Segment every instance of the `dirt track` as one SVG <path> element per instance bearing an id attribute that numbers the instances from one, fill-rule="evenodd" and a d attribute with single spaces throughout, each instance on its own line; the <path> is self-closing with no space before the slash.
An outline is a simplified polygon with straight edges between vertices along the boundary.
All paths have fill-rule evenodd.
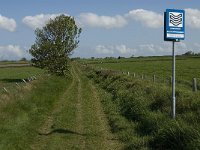
<path id="1" fill-rule="evenodd" d="M 77 149 L 94 150 L 111 150 L 122 149 L 122 145 L 110 131 L 107 119 L 104 113 L 100 100 L 101 100 L 97 89 L 82 73 L 75 64 L 72 68 L 72 79 L 71 84 L 67 85 L 65 93 L 61 97 L 55 104 L 54 108 L 44 122 L 44 124 L 38 129 L 39 135 L 36 137 L 31 146 L 31 149 L 62 149 Z"/>

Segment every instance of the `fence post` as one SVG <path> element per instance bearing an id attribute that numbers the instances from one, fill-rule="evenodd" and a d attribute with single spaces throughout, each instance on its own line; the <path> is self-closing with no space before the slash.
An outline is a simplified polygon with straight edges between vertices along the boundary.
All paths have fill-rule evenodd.
<path id="1" fill-rule="evenodd" d="M 156 80 L 156 76 L 154 75 L 153 75 L 153 80 L 154 84 Z"/>
<path id="2" fill-rule="evenodd" d="M 141 77 L 143 80 L 144 78 L 143 73 Z"/>
<path id="3" fill-rule="evenodd" d="M 16 84 L 19 88 L 21 86 L 16 82 Z"/>
<path id="4" fill-rule="evenodd" d="M 6 93 L 9 93 L 7 89 L 5 87 L 3 88 Z"/>
<path id="5" fill-rule="evenodd" d="M 193 91 L 196 92 L 197 90 L 197 82 L 196 78 L 193 78 Z"/>
<path id="6" fill-rule="evenodd" d="M 27 83 L 25 79 L 23 79 L 21 80 L 25 83 Z"/>
<path id="7" fill-rule="evenodd" d="M 133 73 L 134 78 L 137 76 L 135 75 L 137 74 Z"/>

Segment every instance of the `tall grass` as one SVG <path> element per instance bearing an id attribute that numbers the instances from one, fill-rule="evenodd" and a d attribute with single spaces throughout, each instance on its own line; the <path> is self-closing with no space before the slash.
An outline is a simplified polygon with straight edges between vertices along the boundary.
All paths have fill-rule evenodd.
<path id="1" fill-rule="evenodd" d="M 156 82 L 164 82 L 168 84 L 169 84 L 171 75 L 172 65 L 172 61 L 171 57 L 145 57 L 144 58 L 140 58 L 118 59 L 101 59 L 80 61 L 83 63 L 94 67 L 97 68 L 109 69 L 113 70 L 126 72 L 135 73 L 137 78 L 141 78 L 142 75 L 145 76 L 143 77 L 152 81 L 153 77 L 153 75 L 156 75 Z M 184 86 L 191 89 L 192 91 L 192 80 L 193 78 L 197 78 L 198 89 L 199 89 L 200 81 L 200 70 L 199 65 L 200 61 L 199 57 L 186 57 L 182 56 L 176 58 L 176 77 L 177 85 Z"/>
<path id="2" fill-rule="evenodd" d="M 200 98 L 199 100 L 200 93 L 196 93 L 189 91 L 184 88 L 180 88 L 176 91 L 177 99 L 177 121 L 172 120 L 170 116 L 171 108 L 171 91 L 170 87 L 163 84 L 153 83 L 148 81 L 131 78 L 126 75 L 121 75 L 113 73 L 113 71 L 103 70 L 91 70 L 91 68 L 86 68 L 86 72 L 88 77 L 93 79 L 97 83 L 104 89 L 112 95 L 111 101 L 107 103 L 112 105 L 107 109 L 113 112 L 113 108 L 117 112 L 118 116 L 116 118 L 111 115 L 109 117 L 113 131 L 120 131 L 119 136 L 124 138 L 120 138 L 127 143 L 129 149 L 139 149 L 143 148 L 152 149 L 188 149 L 191 147 L 199 148 L 199 144 L 195 144 L 200 140 L 199 132 L 200 132 L 199 124 L 200 118 L 198 117 L 200 111 L 197 109 L 200 103 Z M 123 124 L 127 124 L 129 127 L 132 123 L 132 130 L 127 130 Z M 127 121 L 122 121 L 125 119 Z"/>
<path id="3" fill-rule="evenodd" d="M 52 108 L 55 102 L 63 93 L 66 86 L 70 81 L 60 77 L 52 76 L 43 76 L 43 77 L 25 86 L 21 89 L 19 89 L 18 94 L 14 93 L 15 94 L 7 94 L 6 99 L 1 99 L 0 114 L 0 121 L 1 119 L 0 128 L 0 149 L 30 149 L 30 145 L 37 134 L 38 136 L 38 128 L 43 122 Z"/>
<path id="4" fill-rule="evenodd" d="M 6 68 L 0 68 L 0 95 L 6 92 L 3 90 L 4 86 L 8 91 L 10 93 L 16 92 L 18 85 L 17 87 L 16 83 L 20 84 L 23 83 L 22 79 L 28 80 L 26 79 L 33 76 L 38 76 L 38 74 L 43 74 L 44 72 L 45 71 L 34 67 L 8 67 Z M 0 98 L 1 100 L 1 95 Z"/>

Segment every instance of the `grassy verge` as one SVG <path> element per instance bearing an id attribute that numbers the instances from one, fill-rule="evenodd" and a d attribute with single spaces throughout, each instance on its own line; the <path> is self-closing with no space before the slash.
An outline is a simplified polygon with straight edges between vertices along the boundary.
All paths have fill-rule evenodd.
<path id="1" fill-rule="evenodd" d="M 28 78 L 33 77 L 33 76 L 38 77 L 38 74 L 43 74 L 44 72 L 43 70 L 33 67 L 10 67 L 6 68 L 0 68 L 0 95 L 6 92 L 2 89 L 5 87 L 9 93 L 16 93 L 17 91 L 17 87 L 22 86 L 24 86 L 24 81 L 23 83 L 22 79 L 28 80 Z M 18 85 L 15 84 L 17 83 Z M 0 98 L 1 100 L 1 95 Z"/>
<path id="2" fill-rule="evenodd" d="M 38 127 L 42 124 L 45 118 L 49 112 L 52 108 L 57 98 L 58 98 L 62 95 L 64 90 L 66 86 L 70 81 L 60 77 L 50 76 L 43 76 L 43 77 L 19 89 L 18 93 L 8 94 L 6 99 L 1 99 L 0 114 L 0 118 L 1 122 L 0 127 L 0 149 L 30 149 L 30 145 L 34 137 L 38 135 L 38 130 L 37 132 Z"/>
<path id="3" fill-rule="evenodd" d="M 121 72 L 128 72 L 131 74 L 135 74 L 138 79 L 142 77 L 143 76 L 144 78 L 152 81 L 153 79 L 154 74 L 156 78 L 156 82 L 162 83 L 169 84 L 171 75 L 172 65 L 172 58 L 163 56 L 161 57 L 152 57 L 121 59 L 104 59 L 84 60 L 80 60 L 80 62 L 94 67 L 97 68 L 109 69 L 114 70 Z M 176 58 L 176 79 L 177 85 L 182 86 L 184 86 L 191 90 L 192 90 L 192 82 L 193 78 L 197 78 L 198 89 L 200 89 L 200 75 L 199 77 L 200 72 L 199 65 L 200 61 L 199 57 L 190 57 L 180 56 Z"/>
<path id="4" fill-rule="evenodd" d="M 122 146 L 120 142 L 111 135 L 109 128 L 106 118 L 103 112 L 100 101 L 100 97 L 98 96 L 98 92 L 88 79 L 87 76 L 86 78 L 74 63 L 72 67 L 72 80 L 71 84 L 67 87 L 64 93 L 56 102 L 52 110 L 45 119 L 46 121 L 41 125 L 40 129 L 40 134 L 35 137 L 32 145 L 31 146 L 32 149 L 48 149 L 52 150 L 57 149 L 94 149 L 99 150 L 106 149 L 121 149 Z"/>
<path id="5" fill-rule="evenodd" d="M 200 111 L 197 109 L 200 103 L 200 94 L 189 91 L 183 88 L 179 88 L 176 92 L 177 98 L 177 119 L 175 120 L 170 119 L 170 109 L 171 93 L 170 87 L 162 84 L 152 84 L 152 82 L 137 79 L 133 79 L 127 76 L 123 75 L 115 75 L 112 71 L 94 70 L 87 68 L 86 70 L 88 77 L 93 79 L 101 87 L 109 93 L 104 101 L 108 115 L 109 120 L 113 131 L 117 133 L 121 140 L 125 142 L 127 146 L 127 149 L 185 149 L 196 148 L 198 149 L 200 145 L 198 145 L 200 138 L 200 127 L 199 129 L 200 120 L 199 115 Z"/>

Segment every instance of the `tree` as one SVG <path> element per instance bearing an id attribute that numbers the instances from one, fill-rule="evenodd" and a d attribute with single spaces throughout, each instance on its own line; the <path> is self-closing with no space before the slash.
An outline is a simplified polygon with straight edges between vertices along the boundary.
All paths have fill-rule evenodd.
<path id="1" fill-rule="evenodd" d="M 48 23 L 41 29 L 38 28 L 35 30 L 36 38 L 35 42 L 31 47 L 29 51 L 32 56 L 33 56 L 32 61 L 33 65 L 37 66 L 38 67 L 46 69 L 51 73 L 59 75 L 64 75 L 68 69 L 69 63 L 69 57 L 74 49 L 77 48 L 79 41 L 79 37 L 81 32 L 81 28 L 78 28 L 75 22 L 74 18 L 73 18 L 69 16 L 62 15 L 58 16 L 54 19 L 50 19 Z"/>
<path id="2" fill-rule="evenodd" d="M 24 57 L 19 60 L 20 61 L 26 61 L 28 60 Z"/>
<path id="3" fill-rule="evenodd" d="M 190 51 L 189 51 L 188 51 L 182 55 L 189 56 L 195 55 L 194 52 Z"/>

